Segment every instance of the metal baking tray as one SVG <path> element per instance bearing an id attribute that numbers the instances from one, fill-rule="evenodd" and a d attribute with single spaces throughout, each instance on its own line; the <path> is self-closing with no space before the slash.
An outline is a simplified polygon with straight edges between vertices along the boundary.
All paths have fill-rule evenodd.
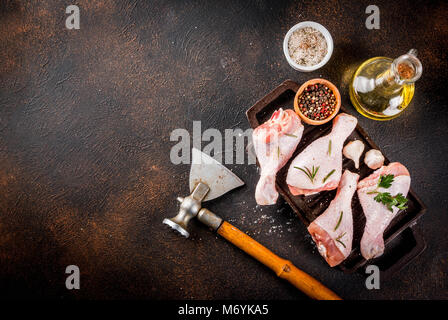
<path id="1" fill-rule="evenodd" d="M 426 208 L 411 188 L 408 194 L 408 208 L 396 216 L 384 232 L 385 246 L 385 253 L 376 259 L 370 260 L 368 264 L 373 264 L 379 267 L 383 279 L 389 277 L 395 272 L 401 269 L 413 260 L 425 250 L 426 244 L 416 225 L 417 220 L 424 214 Z M 323 213 L 336 194 L 336 190 L 322 192 L 318 194 L 309 196 L 293 196 L 289 191 L 286 181 L 286 174 L 292 160 L 309 144 L 316 139 L 329 133 L 332 127 L 332 120 L 326 124 L 318 126 L 313 126 L 303 123 L 305 128 L 302 139 L 290 160 L 277 174 L 276 185 L 278 191 L 306 226 Z M 250 126 L 255 128 L 269 119 L 273 111 L 281 107 L 285 109 L 293 109 L 293 100 L 300 85 L 290 80 L 286 80 L 271 92 L 252 106 L 246 113 Z M 360 241 L 365 227 L 365 218 L 356 193 L 355 192 L 352 202 L 354 230 L 352 253 L 337 267 L 348 274 L 356 271 L 363 272 L 367 262 L 360 253 Z M 365 153 L 372 148 L 382 151 L 370 138 L 358 124 L 345 143 L 356 139 L 362 141 L 365 145 L 365 149 L 360 159 L 360 169 L 355 169 L 353 161 L 343 157 L 343 170 L 347 169 L 360 175 L 360 180 L 371 174 L 374 170 L 367 167 L 363 161 Z M 349 113 L 345 108 L 341 107 L 340 112 Z M 385 155 L 385 165 L 390 162 Z"/>

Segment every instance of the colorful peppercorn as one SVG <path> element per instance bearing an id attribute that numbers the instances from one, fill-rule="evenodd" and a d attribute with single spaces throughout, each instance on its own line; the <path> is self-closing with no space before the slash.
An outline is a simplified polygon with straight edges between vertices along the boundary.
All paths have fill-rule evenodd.
<path id="1" fill-rule="evenodd" d="M 323 120 L 332 115 L 335 109 L 336 105 L 336 98 L 332 90 L 325 85 L 320 83 L 310 85 L 304 90 L 298 101 L 299 108 L 303 115 L 312 120 L 316 120 L 318 121 Z"/>

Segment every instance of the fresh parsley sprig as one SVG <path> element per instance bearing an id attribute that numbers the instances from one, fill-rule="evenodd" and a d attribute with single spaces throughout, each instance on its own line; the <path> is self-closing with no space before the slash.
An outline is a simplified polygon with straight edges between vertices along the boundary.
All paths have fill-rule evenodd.
<path id="1" fill-rule="evenodd" d="M 402 193 L 398 193 L 397 195 L 393 196 L 388 192 L 383 192 L 385 193 L 378 193 L 374 198 L 377 202 L 382 203 L 387 207 L 389 211 L 393 212 L 393 206 L 397 207 L 398 209 L 403 210 L 407 208 L 406 203 L 407 205 L 408 199 L 404 197 Z"/>
<path id="2" fill-rule="evenodd" d="M 378 194 L 374 198 L 375 201 L 382 203 L 387 207 L 389 211 L 393 212 L 393 206 L 397 207 L 398 209 L 403 210 L 407 208 L 406 203 L 407 205 L 408 199 L 401 193 L 396 194 L 398 195 L 393 196 L 388 192 L 379 192 L 378 189 L 380 187 L 385 189 L 389 188 L 394 180 L 394 175 L 390 174 L 386 175 L 381 175 L 379 179 L 377 187 L 375 190 L 368 192 L 368 194 Z"/>
<path id="3" fill-rule="evenodd" d="M 386 175 L 381 175 L 378 181 L 378 183 L 376 189 L 372 191 L 368 192 L 368 194 L 380 193 L 378 191 L 378 188 L 385 188 L 385 189 L 389 188 L 394 180 L 394 175 L 390 174 Z"/>
<path id="4" fill-rule="evenodd" d="M 381 175 L 379 180 L 378 183 L 378 188 L 380 187 L 385 188 L 389 188 L 394 180 L 394 176 L 393 174 L 389 174 L 387 175 Z"/>

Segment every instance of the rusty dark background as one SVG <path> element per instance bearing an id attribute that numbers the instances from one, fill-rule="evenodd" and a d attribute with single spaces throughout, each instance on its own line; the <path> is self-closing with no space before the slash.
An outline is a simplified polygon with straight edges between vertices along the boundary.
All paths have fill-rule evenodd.
<path id="1" fill-rule="evenodd" d="M 164 217 L 175 215 L 178 209 L 176 197 L 188 194 L 188 165 L 173 165 L 170 161 L 170 133 L 177 128 L 192 130 L 192 120 L 201 120 L 203 129 L 249 128 L 244 111 L 285 79 L 303 82 L 314 77 L 325 77 L 340 88 L 344 106 L 356 114 L 348 99 L 348 82 L 356 66 L 369 57 L 382 55 L 396 57 L 416 47 L 424 67 L 423 77 L 416 83 L 416 94 L 410 107 L 397 119 L 382 124 L 357 115 L 360 123 L 391 160 L 403 162 L 411 171 L 413 188 L 429 208 L 419 225 L 429 246 L 422 255 L 393 278 L 381 283 L 381 289 L 369 291 L 364 287 L 364 274 L 349 275 L 329 268 L 316 252 L 303 225 L 283 201 L 272 207 L 256 208 L 254 190 L 258 175 L 255 165 L 229 166 L 246 182 L 246 186 L 206 205 L 281 256 L 287 258 L 347 299 L 448 299 L 447 195 L 447 146 L 448 2 L 374 1 L 381 11 L 381 30 L 367 30 L 365 9 L 371 1 L 149 1 L 27 1 L 1 0 L 0 5 L 0 296 L 9 298 L 104 299 L 307 299 L 304 295 L 260 264 L 197 223 L 191 225 L 192 239 L 184 240 L 160 224 Z M 335 48 L 330 62 L 318 71 L 306 74 L 294 71 L 287 63 L 282 52 L 283 37 L 291 26 L 303 20 L 312 20 L 326 25 L 333 37 Z M 82 289 L 69 291 L 65 287 L 65 267 L 71 263 L 80 267 Z M 80 6 L 81 30 L 67 30 L 65 9 L 70 3 Z"/>

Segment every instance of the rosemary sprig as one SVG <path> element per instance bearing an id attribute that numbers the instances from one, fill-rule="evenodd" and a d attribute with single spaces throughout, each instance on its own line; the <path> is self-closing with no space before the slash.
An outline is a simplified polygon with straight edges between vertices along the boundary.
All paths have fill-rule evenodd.
<path id="1" fill-rule="evenodd" d="M 338 221 L 334 229 L 334 231 L 336 231 L 340 225 L 343 215 L 343 211 L 341 211 Z"/>
<path id="2" fill-rule="evenodd" d="M 331 149 L 332 145 L 332 141 L 330 138 L 328 148 L 328 155 L 331 156 Z"/>
<path id="3" fill-rule="evenodd" d="M 325 182 L 335 171 L 335 169 L 334 169 L 328 173 L 323 179 L 322 182 L 325 183 Z"/>
<path id="4" fill-rule="evenodd" d="M 285 133 L 285 135 L 290 137 L 297 138 L 298 138 L 298 136 L 291 134 Z"/>
<path id="5" fill-rule="evenodd" d="M 344 247 L 345 249 L 346 247 L 346 245 L 344 244 L 345 243 L 340 240 L 336 239 L 337 242 L 341 243 Z"/>
<path id="6" fill-rule="evenodd" d="M 311 171 L 308 167 L 304 167 L 305 169 L 298 167 L 294 166 L 294 168 L 298 169 L 305 173 L 312 183 L 314 183 L 314 179 L 320 167 L 321 166 L 317 166 L 315 169 L 314 164 Z"/>
<path id="7" fill-rule="evenodd" d="M 346 245 L 340 240 L 346 233 L 345 231 L 343 234 L 339 235 L 336 239 L 337 242 L 341 243 L 344 247 L 345 249 L 346 247 Z"/>

